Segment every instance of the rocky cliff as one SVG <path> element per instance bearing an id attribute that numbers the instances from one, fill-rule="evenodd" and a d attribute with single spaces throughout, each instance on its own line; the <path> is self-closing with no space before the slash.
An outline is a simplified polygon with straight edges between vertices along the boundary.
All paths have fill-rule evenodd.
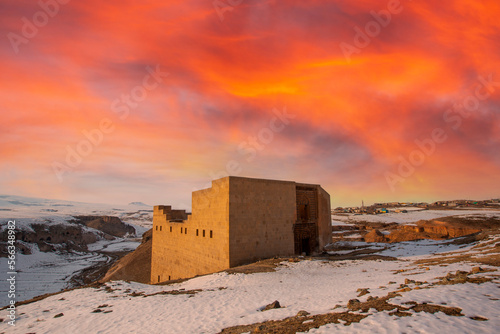
<path id="1" fill-rule="evenodd" d="M 118 217 L 110 216 L 75 216 L 76 222 L 92 228 L 96 229 L 113 236 L 118 237 L 124 237 L 127 235 L 135 235 L 135 228 L 122 222 Z"/>
<path id="2" fill-rule="evenodd" d="M 135 228 L 122 222 L 118 217 L 104 216 L 77 216 L 72 223 L 74 224 L 64 223 L 59 224 L 51 222 L 44 224 L 39 222 L 35 223 L 27 224 L 28 228 L 24 229 L 19 229 L 16 233 L 16 247 L 21 254 L 31 254 L 31 249 L 29 244 L 36 244 L 41 252 L 68 251 L 74 251 L 83 252 L 88 251 L 87 245 L 103 239 L 108 240 L 112 240 L 116 237 L 123 237 L 129 235 L 135 235 Z M 4 228 L 0 235 L 0 257 L 5 257 L 7 254 L 7 244 L 8 230 Z M 85 226 L 93 228 L 94 230 L 83 227 Z"/>
<path id="3" fill-rule="evenodd" d="M 30 224 L 31 230 L 22 230 L 18 231 L 16 236 L 18 241 L 16 246 L 21 254 L 31 254 L 31 249 L 25 244 L 36 244 L 41 252 L 64 251 L 87 251 L 87 245 L 96 242 L 100 237 L 105 238 L 104 234 L 99 235 L 85 230 L 80 226 L 76 225 L 72 225 L 58 224 L 56 225 Z M 3 230 L 0 239 L 0 256 L 6 256 L 6 252 L 7 230 Z"/>
<path id="4" fill-rule="evenodd" d="M 452 222 L 440 221 L 435 220 L 427 221 L 422 220 L 417 222 L 415 225 L 400 225 L 393 227 L 390 234 L 385 235 L 377 229 L 373 229 L 364 235 L 364 241 L 369 242 L 396 242 L 409 241 L 423 239 L 441 240 L 459 237 L 480 232 L 484 228 L 484 224 L 479 226 L 469 226 Z"/>

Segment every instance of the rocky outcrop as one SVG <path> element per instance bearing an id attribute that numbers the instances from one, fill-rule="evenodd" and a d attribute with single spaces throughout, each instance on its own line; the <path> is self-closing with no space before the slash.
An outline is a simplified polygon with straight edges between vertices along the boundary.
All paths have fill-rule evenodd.
<path id="1" fill-rule="evenodd" d="M 133 281 L 143 283 L 150 283 L 151 267 L 152 237 L 152 229 L 143 234 L 142 242 L 136 250 L 126 255 L 114 264 L 100 281 L 100 282 L 104 282 L 112 280 L 122 280 Z"/>
<path id="2" fill-rule="evenodd" d="M 466 235 L 477 233 L 481 231 L 481 229 L 461 226 L 454 226 L 450 223 L 435 220 L 431 222 L 426 222 L 418 223 L 419 228 L 424 230 L 424 232 L 429 233 L 441 234 L 447 238 L 453 238 L 460 237 Z"/>
<path id="3" fill-rule="evenodd" d="M 364 236 L 364 241 L 367 242 L 387 242 L 387 239 L 385 235 L 378 230 L 374 229 L 375 230 L 372 230 Z"/>
<path id="4" fill-rule="evenodd" d="M 87 245 L 95 242 L 100 238 L 95 233 L 84 231 L 81 226 L 75 225 L 59 224 L 55 225 L 35 224 L 31 224 L 31 231 L 27 230 L 22 230 L 18 231 L 16 237 L 19 241 L 16 245 L 19 252 L 26 255 L 31 253 L 31 249 L 25 245 L 26 243 L 37 244 L 41 252 L 49 252 L 58 250 L 73 251 L 87 251 Z M 7 240 L 7 230 L 4 230 L 1 236 L 1 242 L 0 246 L 3 256 L 6 254 L 4 244 Z"/>
<path id="5" fill-rule="evenodd" d="M 423 239 L 442 240 L 474 235 L 482 231 L 489 230 L 497 227 L 500 222 L 499 220 L 489 218 L 479 219 L 472 219 L 452 217 L 445 217 L 438 220 L 422 220 L 412 224 L 402 224 L 390 223 L 392 224 L 363 222 L 353 226 L 334 226 L 333 231 L 332 242 L 347 241 L 363 241 L 368 242 L 391 243 L 418 240 Z"/>
<path id="6" fill-rule="evenodd" d="M 269 304 L 262 308 L 261 312 L 267 311 L 273 309 L 274 309 L 283 308 L 277 300 L 272 303 Z"/>
<path id="7" fill-rule="evenodd" d="M 459 237 L 480 232 L 480 229 L 455 225 L 450 223 L 438 221 L 420 221 L 415 225 L 403 225 L 386 237 L 388 237 L 389 242 L 398 242 L 422 239 L 442 240 L 446 239 Z"/>
<path id="8" fill-rule="evenodd" d="M 122 222 L 118 217 L 108 216 L 75 216 L 76 222 L 95 229 L 99 230 L 112 236 L 119 237 L 123 237 L 127 235 L 135 235 L 135 228 Z"/>
<path id="9" fill-rule="evenodd" d="M 65 251 L 88 251 L 87 245 L 102 239 L 112 240 L 116 237 L 123 237 L 127 235 L 135 235 L 135 228 L 122 222 L 118 217 L 104 216 L 78 216 L 72 224 L 50 224 L 36 223 L 30 224 L 31 230 L 27 229 L 19 230 L 16 234 L 16 238 L 19 242 L 16 245 L 18 252 L 26 255 L 32 253 L 29 244 L 36 244 L 41 252 Z M 6 228 L 0 235 L 0 257 L 7 256 L 7 242 L 8 232 Z M 82 226 L 86 226 L 99 231 L 88 231 Z"/>

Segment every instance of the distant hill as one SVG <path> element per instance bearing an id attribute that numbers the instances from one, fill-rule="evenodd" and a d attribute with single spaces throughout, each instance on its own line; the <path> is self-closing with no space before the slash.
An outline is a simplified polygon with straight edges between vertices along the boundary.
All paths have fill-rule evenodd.
<path id="1" fill-rule="evenodd" d="M 131 202 L 127 205 L 140 206 L 145 206 L 150 207 L 150 206 L 142 202 Z"/>

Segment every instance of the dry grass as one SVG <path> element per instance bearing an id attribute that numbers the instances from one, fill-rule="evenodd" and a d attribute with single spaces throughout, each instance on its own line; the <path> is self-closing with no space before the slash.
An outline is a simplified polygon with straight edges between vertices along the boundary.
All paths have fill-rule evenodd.
<path id="1" fill-rule="evenodd" d="M 452 316 L 463 316 L 461 308 L 430 304 L 411 302 L 408 307 L 389 303 L 388 300 L 400 295 L 396 293 L 390 293 L 384 297 L 369 297 L 366 302 L 361 302 L 356 299 L 350 300 L 347 306 L 350 311 L 340 312 L 335 312 L 311 316 L 304 311 L 299 312 L 296 316 L 290 317 L 280 320 L 272 320 L 254 324 L 236 326 L 223 329 L 220 334 L 262 333 L 283 334 L 293 334 L 299 332 L 306 332 L 313 328 L 318 328 L 321 326 L 334 323 L 339 325 L 341 320 L 346 327 L 355 322 L 359 322 L 371 314 L 361 314 L 366 313 L 371 309 L 379 311 L 393 311 L 390 315 L 401 317 L 414 315 L 409 311 L 431 313 L 442 312 L 447 315 Z M 360 313 L 353 313 L 351 312 L 362 312 Z"/>
<path id="2" fill-rule="evenodd" d="M 343 312 L 339 313 L 329 313 L 320 315 L 308 316 L 303 316 L 299 315 L 280 320 L 273 320 L 250 325 L 236 326 L 224 329 L 220 333 L 226 334 L 255 333 L 292 334 L 290 333 L 305 332 L 313 328 L 317 328 L 324 325 L 333 323 L 338 324 L 343 321 L 346 327 L 347 326 L 354 322 L 358 322 L 367 317 L 369 315 L 356 314 L 349 312 Z"/>

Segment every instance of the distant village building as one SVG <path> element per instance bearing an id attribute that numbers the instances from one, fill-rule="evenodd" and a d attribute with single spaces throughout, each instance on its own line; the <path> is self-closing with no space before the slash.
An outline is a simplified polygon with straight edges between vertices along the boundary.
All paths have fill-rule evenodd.
<path id="1" fill-rule="evenodd" d="M 188 215 L 185 211 L 172 210 L 170 206 L 154 206 L 153 225 L 151 279 L 152 283 L 191 277 L 215 272 L 270 257 L 318 253 L 331 241 L 331 218 L 330 195 L 319 185 L 303 184 L 290 181 L 282 181 L 233 177 L 226 177 L 212 182 L 212 188 L 192 192 L 192 214 Z"/>

